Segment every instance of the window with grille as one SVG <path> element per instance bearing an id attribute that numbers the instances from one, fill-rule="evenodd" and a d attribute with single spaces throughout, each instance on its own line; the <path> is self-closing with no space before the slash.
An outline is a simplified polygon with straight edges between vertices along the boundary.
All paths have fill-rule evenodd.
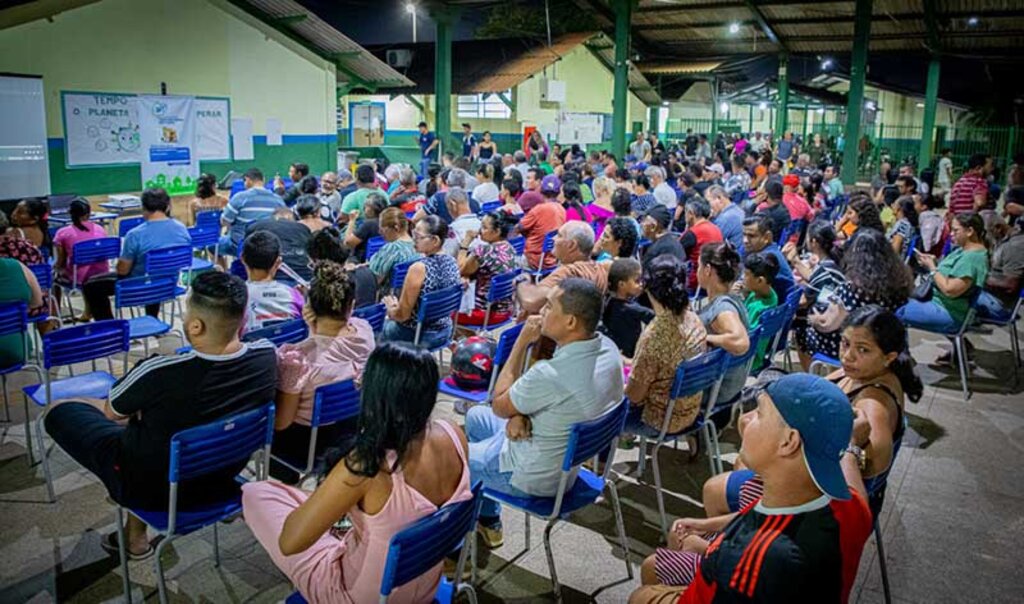
<path id="1" fill-rule="evenodd" d="M 496 119 L 511 118 L 511 109 L 501 101 L 497 94 L 477 94 L 475 95 L 458 95 L 457 100 L 457 117 L 462 118 L 491 118 Z M 511 90 L 507 90 L 502 93 L 506 98 L 511 98 Z"/>

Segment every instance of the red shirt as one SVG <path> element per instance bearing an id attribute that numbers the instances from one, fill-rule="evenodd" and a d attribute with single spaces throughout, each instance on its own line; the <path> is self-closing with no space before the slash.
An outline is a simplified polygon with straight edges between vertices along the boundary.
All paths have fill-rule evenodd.
<path id="1" fill-rule="evenodd" d="M 520 224 L 520 231 L 525 238 L 524 254 L 530 267 L 537 267 L 543 247 L 544 239 L 548 232 L 555 231 L 566 222 L 566 210 L 556 201 L 546 201 L 535 206 L 526 213 Z M 544 268 L 554 267 L 558 262 L 552 253 L 545 256 L 544 263 Z"/>
<path id="2" fill-rule="evenodd" d="M 952 215 L 967 211 L 975 211 L 975 206 L 974 201 L 976 196 L 981 195 L 987 196 L 988 188 L 988 184 L 986 180 L 978 174 L 972 173 L 965 173 L 954 185 L 951 190 L 949 198 L 948 212 Z"/>
<path id="3" fill-rule="evenodd" d="M 718 226 L 713 223 L 709 220 L 705 220 L 687 229 L 687 233 L 692 233 L 696 242 L 691 246 L 684 245 L 687 251 L 687 259 L 690 264 L 688 271 L 687 287 L 692 291 L 696 290 L 697 286 L 697 267 L 701 249 L 704 244 L 714 242 L 723 242 L 723 237 L 721 231 Z M 684 235 L 684 240 L 689 238 Z"/>
<path id="4" fill-rule="evenodd" d="M 872 516 L 865 499 L 851 490 L 852 498 L 848 500 L 814 501 L 787 512 L 761 509 L 758 502 L 745 507 L 709 546 L 693 581 L 680 598 L 678 604 L 712 604 L 720 602 L 813 602 L 846 603 L 856 576 L 863 547 L 872 530 Z"/>
<path id="5" fill-rule="evenodd" d="M 810 206 L 804 197 L 794 192 L 786 192 L 783 196 L 783 204 L 789 211 L 791 220 L 801 220 L 810 221 L 813 217 L 813 212 Z"/>

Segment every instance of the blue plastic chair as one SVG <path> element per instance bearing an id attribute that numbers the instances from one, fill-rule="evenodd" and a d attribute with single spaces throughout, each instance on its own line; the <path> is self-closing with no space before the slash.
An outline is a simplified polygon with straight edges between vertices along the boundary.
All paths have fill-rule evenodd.
<path id="1" fill-rule="evenodd" d="M 374 236 L 367 240 L 366 247 L 366 253 L 365 260 L 368 262 L 386 243 L 385 239 L 381 236 Z"/>
<path id="2" fill-rule="evenodd" d="M 491 312 L 494 305 L 499 302 L 506 301 L 514 301 L 516 290 L 515 280 L 520 274 L 522 270 L 515 270 L 493 276 L 489 283 L 486 298 L 486 304 L 484 320 L 482 326 L 462 325 L 463 329 L 478 333 L 486 333 L 516 321 L 514 314 L 505 320 L 494 324 L 490 323 Z"/>
<path id="3" fill-rule="evenodd" d="M 479 215 L 482 216 L 488 213 L 499 210 L 503 206 L 503 202 L 499 200 L 495 201 L 482 203 L 481 205 L 481 210 Z"/>
<path id="4" fill-rule="evenodd" d="M 473 488 L 473 497 L 464 501 L 445 505 L 432 514 L 410 524 L 391 538 L 383 573 L 379 601 L 384 604 L 394 590 L 429 571 L 444 560 L 449 553 L 462 547 L 453 584 L 442 575 L 433 601 L 440 604 L 450 604 L 458 593 L 465 592 L 468 600 L 473 604 L 477 602 L 475 591 L 472 586 L 459 581 L 465 565 L 467 548 L 460 545 L 473 541 L 481 502 L 481 486 L 478 482 Z M 285 602 L 289 604 L 307 604 L 300 592 L 294 592 Z"/>
<path id="5" fill-rule="evenodd" d="M 141 216 L 134 216 L 132 217 L 128 217 L 120 218 L 118 222 L 118 237 L 122 239 L 126 236 L 128 232 L 145 222 L 145 219 Z"/>
<path id="6" fill-rule="evenodd" d="M 1022 362 L 1021 357 L 1020 344 L 1018 338 L 1017 322 L 1021 316 L 1022 304 L 1024 304 L 1024 288 L 1021 288 L 1017 301 L 1012 311 L 1004 318 L 994 318 L 978 316 L 978 321 L 983 324 L 1009 328 L 1011 342 L 1011 346 L 1014 356 L 1014 371 L 1016 376 L 1018 369 Z"/>
<path id="7" fill-rule="evenodd" d="M 145 271 L 147 275 L 173 275 L 177 277 L 182 270 L 186 271 L 190 269 L 192 262 L 192 245 L 181 245 L 158 248 L 147 252 L 145 256 Z"/>
<path id="8" fill-rule="evenodd" d="M 919 235 L 915 233 L 910 240 L 907 246 L 906 251 L 904 255 L 904 263 L 909 264 L 914 256 L 914 252 L 917 248 L 920 239 Z"/>
<path id="9" fill-rule="evenodd" d="M 164 536 L 156 547 L 155 560 L 160 603 L 167 604 L 168 597 L 161 557 L 166 547 L 175 539 L 209 526 L 213 526 L 215 567 L 220 565 L 218 523 L 239 514 L 242 508 L 241 492 L 227 500 L 189 509 L 178 510 L 178 490 L 180 482 L 192 480 L 233 467 L 244 465 L 255 453 L 260 453 L 263 461 L 268 460 L 273 434 L 275 409 L 273 403 L 179 432 L 171 438 L 168 477 L 170 485 L 168 509 L 164 511 L 129 509 L 130 513 Z M 117 506 L 117 518 L 122 581 L 126 601 L 131 602 L 130 580 L 124 531 L 124 507 Z M 265 479 L 266 463 L 261 463 L 258 479 Z M 239 475 L 235 480 L 244 482 Z"/>
<path id="10" fill-rule="evenodd" d="M 425 323 L 447 317 L 457 312 L 460 306 L 463 292 L 461 285 L 457 285 L 423 294 L 419 298 L 416 319 L 416 327 L 413 345 L 418 347 L 423 325 Z M 448 344 L 446 343 L 432 349 L 431 352 L 442 349 Z"/>
<path id="11" fill-rule="evenodd" d="M 192 242 L 192 249 L 200 251 L 208 255 L 211 249 L 213 253 L 213 260 L 193 257 L 191 263 L 190 272 L 208 270 L 212 268 L 218 257 L 217 251 L 220 234 L 220 230 L 219 225 L 208 225 L 205 224 L 187 228 Z"/>
<path id="12" fill-rule="evenodd" d="M 298 343 L 309 337 L 308 326 L 302 318 L 298 318 L 279 322 L 269 326 L 247 332 L 241 339 L 245 342 L 253 342 L 263 339 L 268 339 L 277 347 L 287 343 Z"/>
<path id="13" fill-rule="evenodd" d="M 70 294 L 81 289 L 81 284 L 77 283 L 77 267 L 99 262 L 115 260 L 120 256 L 121 246 L 121 240 L 117 237 L 105 237 L 79 242 L 73 246 L 71 263 L 72 273 L 72 283 L 68 286 L 64 285 L 60 286 L 65 295 L 70 315 L 74 316 Z"/>
<path id="14" fill-rule="evenodd" d="M 53 269 L 51 265 L 45 263 L 41 264 L 28 265 L 29 269 L 36 278 L 41 290 L 45 293 L 52 292 L 54 280 Z M 48 320 L 51 318 L 48 310 L 28 318 L 28 323 L 36 323 Z M 59 321 L 58 317 L 54 317 Z"/>
<path id="15" fill-rule="evenodd" d="M 652 469 L 655 481 L 655 492 L 658 504 L 662 532 L 667 541 L 669 528 L 665 509 L 658 457 L 659 449 L 670 441 L 699 432 L 703 435 L 708 452 L 712 451 L 712 442 L 710 432 L 706 426 L 708 419 L 702 410 L 691 425 L 677 432 L 668 432 L 675 404 L 678 399 L 706 392 L 704 406 L 708 409 L 714 408 L 719 388 L 726 371 L 728 354 L 724 350 L 716 348 L 679 364 L 676 370 L 662 426 L 658 429 L 645 426 L 639 431 L 640 441 L 640 462 L 638 466 L 638 475 L 643 476 L 647 453 L 647 440 L 652 439 L 655 444 L 651 457 Z M 709 464 L 712 476 L 716 473 L 716 463 L 709 453 Z"/>
<path id="16" fill-rule="evenodd" d="M 508 240 L 509 244 L 513 247 L 516 255 L 520 257 L 524 255 L 525 245 L 525 237 L 521 236 L 511 237 Z"/>
<path id="17" fill-rule="evenodd" d="M 379 334 L 382 330 L 386 317 L 386 306 L 382 303 L 370 305 L 355 309 L 352 313 L 352 316 L 364 319 L 369 323 L 373 330 L 374 334 Z"/>
<path id="18" fill-rule="evenodd" d="M 115 380 L 111 355 L 123 353 L 123 366 L 127 371 L 130 332 L 128 321 L 113 319 L 64 328 L 48 332 L 42 336 L 43 350 L 43 383 L 24 387 L 23 391 L 26 397 L 42 407 L 43 411 L 36 420 L 36 433 L 50 503 L 56 500 L 46 452 L 43 442 L 43 423 L 46 411 L 53 400 L 76 398 L 89 398 L 106 399 Z M 93 371 L 54 380 L 50 375 L 50 368 L 73 365 L 91 360 Z M 97 371 L 95 360 L 107 358 L 108 371 Z M 26 436 L 31 446 L 28 430 Z"/>
<path id="19" fill-rule="evenodd" d="M 538 266 L 536 269 L 532 268 L 523 269 L 526 274 L 530 275 L 535 282 L 553 272 L 555 267 L 544 268 L 545 259 L 547 255 L 552 253 L 554 246 L 554 239 L 558 231 L 551 231 L 546 234 L 544 239 L 540 256 L 538 262 Z"/>
<path id="20" fill-rule="evenodd" d="M 973 395 L 968 386 L 969 374 L 969 364 L 966 358 L 964 340 L 966 332 L 973 322 L 976 315 L 978 297 L 982 291 L 980 287 L 973 286 L 967 295 L 969 300 L 969 308 L 962 323 L 949 330 L 935 330 L 925 326 L 919 326 L 905 320 L 903 322 L 906 327 L 941 335 L 953 340 L 954 346 L 953 354 L 958 364 L 964 398 L 965 402 Z"/>
<path id="21" fill-rule="evenodd" d="M 625 399 L 594 420 L 577 423 L 572 426 L 569 439 L 563 459 L 561 477 L 555 497 L 520 497 L 484 488 L 483 495 L 504 505 L 520 510 L 526 515 L 525 532 L 525 549 L 530 550 L 530 517 L 535 516 L 545 521 L 544 542 L 554 593 L 559 598 L 561 592 L 550 542 L 550 532 L 558 521 L 583 508 L 597 502 L 607 486 L 610 493 L 619 538 L 628 575 L 632 579 L 633 573 L 617 490 L 614 482 L 607 477 L 613 464 L 618 438 L 624 427 L 629 402 Z M 581 465 L 594 457 L 600 457 L 605 464 L 600 475 Z M 570 487 L 570 480 L 575 472 L 575 481 Z M 472 547 L 476 548 L 476 540 L 471 538 Z"/>
<path id="22" fill-rule="evenodd" d="M 24 360 L 0 367 L 0 386 L 2 386 L 5 417 L 5 422 L 10 422 L 9 400 L 7 390 L 7 376 L 14 373 L 24 370 L 34 371 L 40 383 L 44 380 L 41 368 L 36 364 L 26 362 L 29 357 L 28 340 L 28 327 L 27 304 L 23 302 L 0 302 L 0 337 L 12 335 L 21 335 L 24 353 Z M 25 431 L 27 438 L 30 434 L 28 400 L 27 397 L 24 401 L 25 419 Z M 31 443 L 29 439 L 27 450 L 31 459 Z"/>
<path id="23" fill-rule="evenodd" d="M 177 279 L 171 275 L 148 276 L 120 279 L 115 284 L 114 304 L 117 311 L 118 320 L 123 318 L 123 309 L 163 303 L 175 300 L 177 293 Z M 164 322 L 158 318 L 143 314 L 139 316 L 133 316 L 128 320 L 130 340 L 143 339 L 144 355 L 149 356 L 148 338 L 159 336 L 172 331 L 175 314 L 172 304 L 169 322 Z M 173 331 L 181 340 L 182 346 L 186 346 L 184 334 L 179 331 Z"/>
<path id="24" fill-rule="evenodd" d="M 300 474 L 300 484 L 313 471 L 316 460 L 316 446 L 319 427 L 335 424 L 358 416 L 361 408 L 360 393 L 352 379 L 318 386 L 315 390 L 312 414 L 310 424 L 311 432 L 308 453 L 305 459 L 301 460 L 272 455 L 272 459 Z"/>
<path id="25" fill-rule="evenodd" d="M 705 401 L 712 404 L 707 406 L 704 416 L 710 420 L 706 422 L 710 443 L 708 454 L 714 462 L 714 469 L 713 474 L 718 474 L 725 471 L 721 456 L 721 452 L 717 425 L 710 419 L 720 412 L 727 410 L 734 413 L 743 395 L 741 390 L 731 400 L 723 401 L 717 399 Z M 749 375 L 752 371 L 753 366 L 756 359 L 757 351 L 762 340 L 762 329 L 760 325 L 749 333 L 749 346 L 747 352 L 741 355 L 725 354 L 725 374 L 739 366 L 744 367 L 744 375 Z"/>
<path id="26" fill-rule="evenodd" d="M 775 345 L 773 355 L 779 352 L 783 353 L 783 366 L 786 371 L 792 371 L 791 357 L 788 353 L 789 345 L 789 338 L 796 315 L 804 292 L 804 288 L 798 285 L 794 285 L 789 289 L 784 302 L 784 305 L 787 310 L 785 321 Z"/>
<path id="27" fill-rule="evenodd" d="M 392 293 L 398 295 L 401 291 L 407 274 L 409 269 L 412 265 L 420 260 L 419 258 L 415 258 L 415 259 L 400 263 L 394 265 L 391 271 L 390 281 Z"/>
<path id="28" fill-rule="evenodd" d="M 809 373 L 823 377 L 829 374 L 833 370 L 841 367 L 841 363 L 839 359 L 818 352 L 813 355 L 808 370 Z"/>
<path id="29" fill-rule="evenodd" d="M 791 312 L 787 305 L 781 305 L 764 311 L 759 318 L 759 325 L 761 329 L 761 338 L 769 343 L 764 351 L 764 356 L 760 359 L 754 359 L 754 371 L 759 371 L 772 366 L 774 355 L 784 345 L 785 329 Z"/>
<path id="30" fill-rule="evenodd" d="M 497 377 L 510 356 L 513 346 L 523 327 L 523 323 L 508 329 L 501 333 L 496 348 L 495 354 L 493 358 L 491 378 L 487 389 L 478 391 L 464 390 L 454 385 L 449 385 L 443 377 L 440 381 L 439 386 L 440 392 L 460 400 L 469 401 L 476 404 L 490 404 Z"/>
<path id="31" fill-rule="evenodd" d="M 220 223 L 222 214 L 222 210 L 202 210 L 197 212 L 194 226 L 198 227 L 220 229 Z"/>

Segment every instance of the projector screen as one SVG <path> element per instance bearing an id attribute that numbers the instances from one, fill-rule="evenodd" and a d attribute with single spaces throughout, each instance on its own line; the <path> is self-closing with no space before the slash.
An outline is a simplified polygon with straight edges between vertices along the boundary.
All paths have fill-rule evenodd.
<path id="1" fill-rule="evenodd" d="M 50 192 L 43 82 L 42 78 L 5 75 L 0 75 L 0 200 L 48 196 Z"/>

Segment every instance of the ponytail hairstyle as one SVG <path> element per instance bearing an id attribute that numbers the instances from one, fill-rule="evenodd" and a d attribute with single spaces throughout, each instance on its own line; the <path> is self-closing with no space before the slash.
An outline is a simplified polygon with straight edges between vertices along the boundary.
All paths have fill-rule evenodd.
<path id="1" fill-rule="evenodd" d="M 203 173 L 197 178 L 196 197 L 200 199 L 207 199 L 216 195 L 216 189 L 217 179 L 213 174 L 207 173 Z"/>
<path id="2" fill-rule="evenodd" d="M 483 220 L 490 221 L 494 229 L 498 231 L 501 239 L 506 240 L 511 232 L 518 223 L 519 219 L 516 216 L 504 211 L 498 210 L 487 213 L 483 216 Z"/>
<path id="3" fill-rule="evenodd" d="M 685 265 L 677 258 L 668 254 L 663 254 L 651 260 L 644 269 L 643 274 L 644 287 L 649 296 L 677 316 L 683 315 L 689 306 L 689 295 L 686 287 L 687 281 L 687 273 Z"/>
<path id="4" fill-rule="evenodd" d="M 566 210 L 571 209 L 575 210 L 580 219 L 586 221 L 588 218 L 588 214 L 582 203 L 582 194 L 579 185 L 576 181 L 568 181 L 563 184 L 562 190 L 563 196 L 565 200 L 563 206 Z"/>
<path id="5" fill-rule="evenodd" d="M 738 276 L 741 259 L 735 248 L 729 242 L 713 242 L 702 245 L 699 262 L 710 267 L 722 283 L 732 284 Z"/>
<path id="6" fill-rule="evenodd" d="M 355 285 L 350 275 L 341 264 L 328 260 L 320 260 L 313 265 L 313 276 L 310 282 L 307 300 L 315 315 L 330 318 L 341 321 L 347 321 L 352 311 L 355 295 Z"/>
<path id="7" fill-rule="evenodd" d="M 494 178 L 494 170 L 493 166 L 487 163 L 481 163 L 477 168 L 477 174 L 483 177 L 483 179 L 489 182 L 493 182 Z"/>
<path id="8" fill-rule="evenodd" d="M 885 354 L 898 353 L 897 358 L 887 367 L 897 378 L 905 395 L 913 402 L 919 401 L 923 394 L 923 385 L 914 368 L 914 362 L 909 353 L 906 329 L 900 320 L 891 312 L 877 305 L 866 305 L 855 310 L 848 315 L 842 326 L 843 330 L 850 327 L 863 327 L 869 330 L 876 343 Z"/>
<path id="9" fill-rule="evenodd" d="M 81 197 L 76 197 L 71 202 L 69 208 L 69 212 L 74 228 L 83 231 L 88 231 L 88 228 L 82 223 L 87 219 L 91 212 L 91 207 L 88 201 Z"/>
<path id="10" fill-rule="evenodd" d="M 898 198 L 895 203 L 902 213 L 905 219 L 916 229 L 919 225 L 919 218 L 915 206 L 913 196 L 907 195 Z"/>
<path id="11" fill-rule="evenodd" d="M 807 235 L 807 241 L 815 240 L 826 254 L 828 259 L 830 259 L 838 265 L 841 260 L 840 248 L 835 245 L 837 234 L 834 227 L 828 220 L 822 219 L 817 219 L 812 222 L 808 228 Z"/>
<path id="12" fill-rule="evenodd" d="M 49 207 L 47 202 L 34 198 L 30 198 L 22 201 L 31 217 L 35 220 L 43 235 L 43 241 L 39 248 L 52 251 L 52 239 L 49 230 L 48 225 Z"/>

